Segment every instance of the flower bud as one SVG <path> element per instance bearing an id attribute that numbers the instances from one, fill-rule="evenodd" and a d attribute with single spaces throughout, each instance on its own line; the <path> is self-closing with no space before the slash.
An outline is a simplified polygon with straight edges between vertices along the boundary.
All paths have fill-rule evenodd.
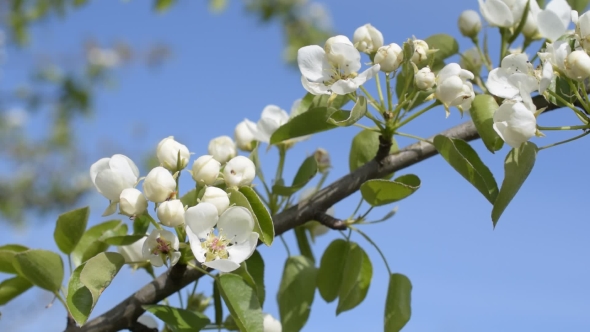
<path id="1" fill-rule="evenodd" d="M 411 61 L 417 64 L 423 61 L 427 60 L 427 53 L 429 49 L 428 45 L 425 41 L 421 40 L 415 40 L 413 41 L 414 49 L 414 53 L 412 56 Z"/>
<path id="2" fill-rule="evenodd" d="M 382 47 L 384 42 L 382 33 L 370 24 L 365 24 L 355 30 L 353 37 L 353 42 L 358 51 L 363 52 L 369 54 L 376 52 L 378 48 Z"/>
<path id="3" fill-rule="evenodd" d="M 474 73 L 479 73 L 482 65 L 483 65 L 483 60 L 479 52 L 475 46 L 465 51 L 460 59 L 460 66 Z"/>
<path id="4" fill-rule="evenodd" d="M 190 158 L 190 153 L 187 147 L 179 142 L 175 141 L 173 136 L 170 136 L 160 141 L 157 147 L 157 158 L 162 166 L 171 171 L 174 172 L 184 169 L 187 165 Z"/>
<path id="5" fill-rule="evenodd" d="M 228 194 L 223 190 L 219 188 L 215 187 L 207 187 L 200 201 L 201 202 L 207 202 L 213 204 L 217 209 L 219 216 L 228 208 L 230 204 Z"/>
<path id="6" fill-rule="evenodd" d="M 132 217 L 143 214 L 147 208 L 148 204 L 147 200 L 142 193 L 138 189 L 132 188 L 127 188 L 122 191 L 120 196 L 119 205 L 120 213 L 127 216 Z"/>
<path id="7" fill-rule="evenodd" d="M 415 82 L 417 87 L 421 90 L 425 90 L 429 89 L 433 87 L 435 82 L 435 74 L 430 70 L 431 69 L 427 66 L 418 71 L 415 75 Z"/>
<path id="8" fill-rule="evenodd" d="M 568 77 L 578 80 L 583 80 L 590 77 L 590 57 L 585 51 L 577 50 L 569 54 L 566 61 L 567 61 L 566 67 L 568 70 Z"/>
<path id="9" fill-rule="evenodd" d="M 156 203 L 160 203 L 165 201 L 174 196 L 176 187 L 176 181 L 169 171 L 163 167 L 156 167 L 150 171 L 144 180 L 143 185 L 143 190 L 147 199 Z"/>
<path id="10" fill-rule="evenodd" d="M 228 136 L 221 136 L 211 140 L 208 147 L 208 153 L 213 156 L 213 158 L 223 164 L 232 158 L 237 155 L 237 152 L 235 144 L 232 139 Z"/>
<path id="11" fill-rule="evenodd" d="M 238 148 L 244 151 L 252 151 L 253 147 L 252 141 L 256 141 L 254 135 L 248 127 L 246 121 L 241 121 L 236 127 L 234 133 L 234 137 Z"/>
<path id="12" fill-rule="evenodd" d="M 158 206 L 157 210 L 157 214 L 158 218 L 163 225 L 170 227 L 175 227 L 184 224 L 184 215 L 185 211 L 184 207 L 182 203 L 178 198 L 174 200 L 164 201 Z"/>
<path id="13" fill-rule="evenodd" d="M 209 155 L 203 155 L 195 160 L 192 166 L 192 176 L 195 181 L 200 185 L 212 185 L 216 180 L 219 174 L 221 165 L 219 161 L 215 160 L 213 156 Z"/>
<path id="14" fill-rule="evenodd" d="M 263 321 L 263 332 L 282 332 L 282 326 L 281 322 L 273 317 L 272 315 L 268 314 L 264 314 Z"/>
<path id="15" fill-rule="evenodd" d="M 228 188 L 235 187 L 249 186 L 255 178 L 256 172 L 256 168 L 253 162 L 249 158 L 242 156 L 238 156 L 231 159 L 226 165 L 224 169 L 224 177 L 226 184 Z"/>
<path id="16" fill-rule="evenodd" d="M 319 173 L 325 173 L 330 167 L 331 169 L 331 162 L 329 153 L 324 149 L 320 148 L 318 148 L 314 153 L 314 157 L 315 157 Z"/>
<path id="17" fill-rule="evenodd" d="M 345 68 L 349 65 L 351 61 L 355 62 L 360 60 L 360 53 L 355 49 L 353 44 L 347 37 L 342 35 L 338 35 L 330 38 L 325 42 L 324 49 L 326 56 L 327 60 L 333 65 L 340 68 Z"/>
<path id="18" fill-rule="evenodd" d="M 129 245 L 123 246 L 118 246 L 118 251 L 124 258 L 126 263 L 135 263 L 145 261 L 147 260 L 143 258 L 142 252 L 142 248 L 147 238 L 148 237 L 144 237 Z"/>
<path id="19" fill-rule="evenodd" d="M 90 169 L 90 176 L 93 183 L 100 194 L 101 194 L 112 202 L 116 202 L 119 200 L 121 193 L 124 189 L 134 187 L 139 177 L 139 170 L 133 161 L 124 155 L 117 154 L 109 158 L 103 158 L 94 163 Z"/>
<path id="20" fill-rule="evenodd" d="M 387 73 L 395 71 L 399 67 L 403 60 L 403 52 L 400 46 L 394 43 L 380 47 L 375 55 L 374 59 L 374 63 L 380 65 L 380 70 Z"/>
<path id="21" fill-rule="evenodd" d="M 479 15 L 476 11 L 472 10 L 464 10 L 460 15 L 458 21 L 459 30 L 463 36 L 472 38 L 476 37 L 480 30 L 482 25 L 481 20 Z"/>

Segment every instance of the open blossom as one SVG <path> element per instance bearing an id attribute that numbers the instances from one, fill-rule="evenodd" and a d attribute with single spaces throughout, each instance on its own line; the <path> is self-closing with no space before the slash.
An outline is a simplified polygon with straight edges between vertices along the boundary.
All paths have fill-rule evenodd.
<path id="1" fill-rule="evenodd" d="M 164 202 L 174 196 L 176 188 L 176 181 L 167 169 L 159 166 L 150 171 L 144 180 L 143 185 L 143 190 L 147 199 L 153 202 L 158 203 Z"/>
<path id="2" fill-rule="evenodd" d="M 266 143 L 270 143 L 270 138 L 277 129 L 289 121 L 289 116 L 286 111 L 275 105 L 267 105 L 262 112 L 259 120 L 256 124 L 246 118 L 245 122 L 248 129 L 249 129 L 255 140 Z"/>
<path id="3" fill-rule="evenodd" d="M 582 48 L 588 52 L 590 49 L 590 12 L 587 12 L 578 17 L 578 11 L 572 11 L 571 16 L 572 16 L 572 20 L 576 27 L 575 31 L 576 37 Z"/>
<path id="4" fill-rule="evenodd" d="M 175 141 L 173 136 L 170 136 L 160 141 L 157 147 L 157 158 L 162 166 L 169 170 L 173 172 L 183 169 L 186 167 L 190 158 L 190 153 L 187 147 L 179 142 Z M 180 154 L 180 161 L 177 159 Z"/>
<path id="5" fill-rule="evenodd" d="M 538 82 L 534 75 L 532 64 L 529 62 L 526 54 L 512 54 L 505 57 L 501 63 L 501 67 L 493 69 L 489 74 L 486 86 L 491 94 L 499 97 L 511 99 L 519 98 L 520 92 L 519 84 L 522 85 L 522 89 L 528 94 L 538 89 Z"/>
<path id="6" fill-rule="evenodd" d="M 534 114 L 535 109 L 532 100 L 529 102 L 524 101 L 506 100 L 495 112 L 493 118 L 494 123 L 493 128 L 504 141 L 513 148 L 517 148 L 523 143 L 527 141 L 536 134 L 536 118 Z M 523 95 L 523 99 L 527 97 L 530 101 L 530 95 Z"/>
<path id="7" fill-rule="evenodd" d="M 356 91 L 360 85 L 364 84 L 369 79 L 376 75 L 380 67 L 376 64 L 358 75 L 358 71 L 361 67 L 360 54 L 349 39 L 345 36 L 339 35 L 328 39 L 322 49 L 319 45 L 306 46 L 299 49 L 297 59 L 299 68 L 302 74 L 302 84 L 307 91 L 315 95 L 328 94 L 337 93 L 335 94 L 344 95 Z"/>
<path id="8" fill-rule="evenodd" d="M 509 28 L 517 25 L 520 21 L 526 5 L 527 0 L 478 0 L 479 4 L 480 12 L 484 18 L 489 24 L 490 26 L 503 27 Z"/>
<path id="9" fill-rule="evenodd" d="M 551 41 L 555 41 L 564 34 L 565 34 L 569 25 L 572 16 L 570 7 L 566 0 L 551 0 L 546 6 L 546 8 L 538 13 L 536 17 L 539 33 L 542 37 Z"/>
<path id="10" fill-rule="evenodd" d="M 355 47 L 361 52 L 369 54 L 376 52 L 377 49 L 383 46 L 384 41 L 382 33 L 370 24 L 366 24 L 356 29 L 353 35 L 353 42 Z"/>
<path id="11" fill-rule="evenodd" d="M 258 239 L 258 233 L 254 232 L 254 220 L 250 211 L 243 207 L 232 206 L 219 216 L 216 208 L 213 204 L 204 202 L 188 209 L 185 214 L 186 230 L 190 243 L 191 249 L 196 259 L 205 266 L 224 272 L 231 272 L 238 268 L 242 262 L 251 256 L 256 247 Z M 214 227 L 218 227 L 216 235 Z"/>
<path id="12" fill-rule="evenodd" d="M 119 204 L 120 213 L 127 216 L 132 217 L 143 214 L 147 210 L 148 203 L 146 199 L 142 193 L 138 189 L 132 188 L 126 188 L 121 192 Z"/>
<path id="13" fill-rule="evenodd" d="M 435 97 L 442 102 L 445 108 L 448 117 L 449 113 L 449 107 L 456 106 L 461 111 L 469 110 L 471 106 L 471 103 L 475 97 L 472 85 L 468 80 L 475 78 L 471 72 L 461 68 L 457 63 L 450 63 L 440 70 L 436 78 L 437 88 L 436 86 Z"/>
<path id="14" fill-rule="evenodd" d="M 208 146 L 208 153 L 214 157 L 218 161 L 222 164 L 226 162 L 237 155 L 237 151 L 236 146 L 232 139 L 228 136 L 221 136 L 211 140 Z"/>
<path id="15" fill-rule="evenodd" d="M 249 186 L 253 181 L 255 177 L 256 173 L 256 168 L 253 162 L 248 158 L 244 156 L 238 156 L 231 159 L 226 165 L 224 169 L 224 179 L 226 184 L 228 188 L 235 187 Z"/>
<path id="16" fill-rule="evenodd" d="M 171 231 L 154 229 L 144 242 L 142 249 L 142 254 L 143 258 L 149 260 L 152 265 L 158 267 L 162 266 L 170 259 L 170 266 L 174 266 L 178 261 L 182 254 L 178 251 L 179 247 L 179 241 L 177 236 Z"/>

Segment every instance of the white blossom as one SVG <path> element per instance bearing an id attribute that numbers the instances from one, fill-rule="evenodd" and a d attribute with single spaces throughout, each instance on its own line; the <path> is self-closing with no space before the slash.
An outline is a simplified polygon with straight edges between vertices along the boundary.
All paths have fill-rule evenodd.
<path id="1" fill-rule="evenodd" d="M 286 111 L 275 105 L 268 105 L 262 111 L 260 119 L 256 124 L 246 119 L 245 122 L 247 127 L 256 140 L 261 142 L 268 143 L 270 142 L 270 138 L 277 129 L 289 121 L 289 116 Z"/>
<path id="2" fill-rule="evenodd" d="M 513 148 L 517 148 L 523 143 L 527 141 L 536 134 L 536 119 L 534 113 L 535 109 L 531 107 L 524 102 L 511 100 L 506 100 L 495 112 L 493 118 L 494 123 L 493 128 L 504 141 Z M 523 95 L 523 99 L 527 97 L 530 99 L 529 95 Z"/>
<path id="3" fill-rule="evenodd" d="M 450 63 L 440 70 L 436 78 L 437 88 L 436 86 L 435 97 L 442 102 L 445 108 L 448 117 L 449 113 L 449 107 L 456 106 L 461 111 L 469 110 L 471 106 L 471 103 L 475 97 L 472 85 L 468 80 L 475 78 L 471 72 L 461 68 L 457 63 Z"/>
<path id="4" fill-rule="evenodd" d="M 170 227 L 175 227 L 184 224 L 184 217 L 185 209 L 183 203 L 178 199 L 173 200 L 165 201 L 158 206 L 157 211 L 157 215 L 160 222 L 164 225 Z"/>
<path id="5" fill-rule="evenodd" d="M 119 207 L 120 213 L 127 216 L 132 217 L 143 214 L 147 210 L 148 203 L 144 195 L 138 189 L 134 188 L 125 188 L 121 193 L 119 203 Z"/>
<path id="6" fill-rule="evenodd" d="M 366 24 L 356 29 L 353 35 L 353 42 L 358 51 L 363 52 L 369 54 L 376 52 L 376 50 L 382 46 L 384 42 L 382 33 L 370 24 Z"/>
<path id="7" fill-rule="evenodd" d="M 536 16 L 539 34 L 543 37 L 551 41 L 555 41 L 560 37 L 565 34 L 569 25 L 571 18 L 571 8 L 566 0 L 551 0 L 546 6 L 544 10 L 540 11 Z"/>
<path id="8" fill-rule="evenodd" d="M 422 90 L 426 90 L 431 88 L 434 86 L 436 77 L 434 73 L 432 72 L 428 66 L 426 66 L 418 71 L 415 75 L 415 82 L 418 89 Z"/>
<path id="9" fill-rule="evenodd" d="M 143 190 L 147 199 L 152 202 L 159 203 L 166 201 L 175 195 L 176 185 L 176 181 L 170 172 L 163 167 L 159 166 L 152 169 L 145 178 L 143 184 Z"/>
<path id="10" fill-rule="evenodd" d="M 211 140 L 208 146 L 208 153 L 214 157 L 218 161 L 222 164 L 226 162 L 237 155 L 237 151 L 236 146 L 232 139 L 228 136 L 221 136 Z"/>
<path id="11" fill-rule="evenodd" d="M 530 93 L 538 89 L 538 82 L 534 75 L 532 64 L 529 62 L 526 54 L 512 54 L 505 57 L 501 63 L 501 67 L 493 69 L 489 74 L 486 86 L 491 94 L 503 98 L 513 99 L 518 97 L 520 93 L 519 84 L 522 84 L 523 89 Z"/>
<path id="12" fill-rule="evenodd" d="M 250 211 L 243 207 L 233 206 L 229 208 L 218 217 L 217 208 L 211 203 L 201 203 L 188 209 L 185 214 L 186 230 L 190 243 L 191 249 L 196 259 L 205 266 L 224 272 L 231 272 L 238 268 L 242 262 L 249 258 L 256 248 L 259 233 L 254 232 L 254 220 Z M 217 225 L 217 235 L 214 229 Z"/>
<path id="13" fill-rule="evenodd" d="M 216 181 L 220 171 L 221 165 L 219 161 L 215 160 L 213 156 L 209 155 L 203 155 L 196 159 L 193 163 L 191 173 L 193 179 L 200 185 L 213 185 L 215 181 Z"/>
<path id="14" fill-rule="evenodd" d="M 585 51 L 581 50 L 576 50 L 568 55 L 566 64 L 568 69 L 569 77 L 578 80 L 583 80 L 590 77 L 590 57 Z"/>
<path id="15" fill-rule="evenodd" d="M 116 212 L 116 203 L 119 202 L 121 193 L 125 189 L 134 187 L 139 177 L 139 170 L 133 161 L 124 155 L 117 154 L 109 158 L 103 158 L 94 163 L 90 169 L 90 177 L 98 192 L 108 199 L 111 203 L 103 215 L 103 216 L 112 214 Z"/>
<path id="16" fill-rule="evenodd" d="M 414 51 L 411 60 L 413 63 L 417 64 L 426 60 L 428 55 L 429 45 L 423 40 L 415 40 L 413 41 Z"/>
<path id="17" fill-rule="evenodd" d="M 302 47 L 298 51 L 297 59 L 299 68 L 302 74 L 302 84 L 307 91 L 315 95 L 328 94 L 336 93 L 334 94 L 344 95 L 356 91 L 360 85 L 364 84 L 369 79 L 376 75 L 379 70 L 379 65 L 375 65 L 359 74 L 357 72 L 361 67 L 360 56 L 359 52 L 348 38 L 340 35 L 328 39 L 323 48 L 316 45 Z"/>
<path id="18" fill-rule="evenodd" d="M 476 11 L 472 10 L 464 10 L 460 15 L 458 21 L 458 26 L 461 33 L 464 36 L 472 38 L 476 37 L 480 30 L 482 25 L 481 20 L 479 15 Z"/>
<path id="19" fill-rule="evenodd" d="M 256 173 L 256 168 L 254 163 L 248 158 L 244 156 L 238 156 L 231 159 L 226 165 L 224 169 L 224 179 L 226 184 L 228 188 L 236 187 L 249 186 L 253 181 L 255 177 Z"/>
<path id="20" fill-rule="evenodd" d="M 380 70 L 387 73 L 396 71 L 401 64 L 403 60 L 403 50 L 398 44 L 392 43 L 391 44 L 380 47 L 375 55 L 374 59 L 374 63 L 380 65 Z"/>
<path id="21" fill-rule="evenodd" d="M 569 77 L 568 70 L 566 67 L 566 62 L 567 58 L 572 51 L 567 40 L 561 40 L 553 43 L 547 43 L 544 52 L 538 52 L 539 57 L 544 63 L 548 62 L 552 65 L 552 69 Z"/>
<path id="22" fill-rule="evenodd" d="M 588 52 L 590 49 L 590 12 L 587 12 L 578 17 L 578 11 L 572 11 L 571 16 L 572 14 L 572 20 L 576 26 L 575 32 L 576 34 L 576 38 L 580 44 L 582 48 Z"/>
<path id="23" fill-rule="evenodd" d="M 178 261 L 182 254 L 178 251 L 179 245 L 179 241 L 176 235 L 170 231 L 154 229 L 144 242 L 142 249 L 142 254 L 143 258 L 149 260 L 152 265 L 156 267 L 160 267 L 170 260 L 170 266 L 174 266 Z"/>
<path id="24" fill-rule="evenodd" d="M 170 136 L 160 141 L 157 147 L 157 158 L 162 166 L 171 171 L 174 172 L 184 169 L 187 165 L 190 158 L 190 153 L 187 147 L 179 142 L 175 141 L 173 136 Z M 180 163 L 178 163 L 178 157 L 180 153 Z M 180 164 L 180 168 L 178 168 L 177 164 Z"/>
<path id="25" fill-rule="evenodd" d="M 142 249 L 147 237 L 142 237 L 142 238 L 133 243 L 129 245 L 123 246 L 118 246 L 117 248 L 118 252 L 122 255 L 126 263 L 136 263 L 148 260 L 143 258 Z"/>
<path id="26" fill-rule="evenodd" d="M 237 125 L 234 131 L 234 137 L 236 144 L 238 148 L 244 151 L 252 151 L 253 148 L 252 141 L 256 140 L 256 139 L 253 133 L 249 128 L 247 124 L 248 120 L 244 120 Z"/>
<path id="27" fill-rule="evenodd" d="M 218 215 L 220 215 L 228 208 L 230 203 L 228 195 L 225 191 L 219 188 L 215 187 L 207 187 L 200 201 L 203 202 L 209 203 L 213 205 L 217 208 Z"/>
<path id="28" fill-rule="evenodd" d="M 509 28 L 517 25 L 520 21 L 526 5 L 526 0 L 478 0 L 479 4 L 480 12 L 489 25 L 492 26 Z"/>
<path id="29" fill-rule="evenodd" d="M 263 332 L 282 332 L 282 326 L 281 322 L 273 317 L 272 315 L 268 314 L 264 314 L 263 321 Z"/>

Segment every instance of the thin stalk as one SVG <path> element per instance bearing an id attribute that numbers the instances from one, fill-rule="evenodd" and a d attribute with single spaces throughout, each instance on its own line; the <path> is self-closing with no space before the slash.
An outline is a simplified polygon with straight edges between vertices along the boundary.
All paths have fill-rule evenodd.
<path id="1" fill-rule="evenodd" d="M 184 307 L 183 299 L 182 295 L 182 291 L 180 289 L 177 293 L 179 298 L 179 307 L 182 308 Z"/>
<path id="2" fill-rule="evenodd" d="M 481 58 L 488 71 L 490 71 L 494 68 L 492 68 L 492 64 L 489 62 L 487 58 L 484 54 L 479 44 L 479 42 L 478 38 L 473 38 L 475 39 L 472 39 Z"/>
<path id="3" fill-rule="evenodd" d="M 508 44 L 506 39 L 508 31 L 507 28 L 499 28 L 499 29 L 501 36 L 501 45 L 499 62 L 501 62 L 507 52 L 507 50 Z"/>
<path id="4" fill-rule="evenodd" d="M 267 207 L 269 204 L 269 203 L 254 186 L 253 188 L 254 190 L 258 196 L 263 202 Z"/>
<path id="5" fill-rule="evenodd" d="M 402 127 L 424 113 L 435 107 L 440 105 L 440 103 L 437 99 L 435 102 L 421 110 L 414 113 L 408 117 L 403 121 L 396 125 L 396 129 Z"/>
<path id="6" fill-rule="evenodd" d="M 393 105 L 392 100 L 393 99 L 392 94 L 391 82 L 391 78 L 389 74 L 386 74 L 386 84 L 388 100 L 388 109 L 391 113 L 393 109 Z"/>
<path id="7" fill-rule="evenodd" d="M 70 274 L 71 275 L 72 273 L 72 269 L 73 271 L 72 266 L 71 255 L 67 255 L 68 263 Z"/>
<path id="8" fill-rule="evenodd" d="M 365 116 L 373 121 L 375 124 L 380 130 L 380 132 L 384 130 L 383 126 L 379 120 L 374 117 L 368 110 L 366 114 L 365 112 Z M 350 100 L 356 103 L 356 99 L 350 94 L 347 94 Z"/>
<path id="9" fill-rule="evenodd" d="M 317 185 L 316 186 L 316 191 L 319 191 L 327 178 L 329 174 L 329 172 L 327 171 L 323 173 Z"/>
<path id="10" fill-rule="evenodd" d="M 548 127 L 538 126 L 538 129 L 541 130 L 551 131 L 554 130 L 578 130 L 589 129 L 589 125 L 578 125 L 574 126 L 566 126 L 552 127 Z"/>
<path id="11" fill-rule="evenodd" d="M 395 134 L 396 135 L 403 136 L 401 137 L 406 137 L 418 140 L 426 143 L 433 144 L 432 142 L 424 138 L 417 136 L 396 131 Z"/>
<path id="12" fill-rule="evenodd" d="M 279 237 L 281 240 L 283 244 L 284 245 L 288 255 L 288 257 L 291 257 L 291 253 L 289 247 L 284 238 L 283 235 L 280 235 Z"/>
<path id="13" fill-rule="evenodd" d="M 375 99 L 376 98 L 373 98 L 371 94 L 361 85 L 360 88 L 366 96 L 370 104 L 375 108 L 381 113 L 384 113 L 384 109 L 382 109 Z"/>
<path id="14" fill-rule="evenodd" d="M 578 109 L 572 104 L 567 101 L 556 93 L 554 91 L 547 89 L 546 92 L 547 92 L 558 100 L 563 104 L 565 105 L 574 111 L 579 116 L 583 118 L 587 118 L 586 114 L 585 114 Z"/>
<path id="15" fill-rule="evenodd" d="M 380 82 L 380 77 L 379 72 L 375 77 L 376 84 L 379 97 L 380 103 L 382 109 L 385 109 L 385 104 L 383 95 Z"/>
<path id="16" fill-rule="evenodd" d="M 207 275 L 215 279 L 217 277 L 204 269 L 196 265 L 191 262 L 187 262 L 187 266 L 191 267 L 197 270 L 202 273 Z"/>
<path id="17" fill-rule="evenodd" d="M 579 87 L 574 84 L 570 79 L 566 79 L 567 82 L 570 87 L 574 92 L 579 101 L 582 105 L 586 113 L 590 113 L 590 109 L 588 104 L 585 100 L 580 94 L 579 91 Z"/>
<path id="18" fill-rule="evenodd" d="M 584 132 L 584 133 L 569 139 L 555 143 L 541 147 L 540 146 L 539 151 L 563 144 L 576 140 L 590 134 L 590 131 L 589 131 Z"/>
<path id="19" fill-rule="evenodd" d="M 354 123 L 353 126 L 361 128 L 367 130 L 374 131 L 380 133 L 381 131 L 374 128 L 373 128 L 363 125 L 356 123 Z"/>
<path id="20" fill-rule="evenodd" d="M 362 220 L 364 220 L 371 211 L 372 211 L 373 207 L 372 205 L 360 218 Z"/>
<path id="21" fill-rule="evenodd" d="M 361 206 L 363 202 L 364 201 L 362 197 L 361 198 L 357 206 L 354 211 L 351 215 L 349 219 L 353 219 L 354 217 L 357 213 Z"/>
<path id="22" fill-rule="evenodd" d="M 383 253 L 377 245 L 377 244 L 370 239 L 365 233 L 361 231 L 357 228 L 353 226 L 349 226 L 350 229 L 355 231 L 358 233 L 368 241 L 377 250 L 381 257 L 390 276 L 392 272 L 386 258 Z"/>

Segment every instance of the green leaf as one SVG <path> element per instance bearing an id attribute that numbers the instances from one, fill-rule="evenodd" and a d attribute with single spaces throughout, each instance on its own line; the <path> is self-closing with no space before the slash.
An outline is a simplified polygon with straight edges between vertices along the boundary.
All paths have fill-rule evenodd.
<path id="1" fill-rule="evenodd" d="M 301 225 L 294 228 L 294 232 L 296 237 L 298 247 L 301 255 L 307 257 L 315 263 L 315 259 L 312 248 L 311 248 L 305 225 Z"/>
<path id="2" fill-rule="evenodd" d="M 338 121 L 331 117 L 328 120 L 328 122 L 335 125 L 340 127 L 351 126 L 365 116 L 367 112 L 367 104 L 365 96 L 359 96 L 349 115 L 349 117 L 344 120 Z"/>
<path id="3" fill-rule="evenodd" d="M 398 332 L 404 327 L 409 320 L 411 315 L 411 297 L 412 285 L 409 279 L 405 275 L 394 273 L 390 277 L 385 308 L 385 332 Z"/>
<path id="4" fill-rule="evenodd" d="M 308 111 L 312 105 L 316 96 L 310 93 L 307 93 L 301 100 L 299 104 L 296 109 L 291 112 L 290 117 L 294 117 Z"/>
<path id="5" fill-rule="evenodd" d="M 493 114 L 499 107 L 493 96 L 485 94 L 481 95 L 477 95 L 473 101 L 470 111 L 469 111 L 476 128 L 486 147 L 490 152 L 494 153 L 502 148 L 504 142 L 493 128 Z"/>
<path id="6" fill-rule="evenodd" d="M 357 169 L 375 158 L 379 148 L 379 139 L 380 133 L 370 130 L 364 129 L 354 136 L 352 142 L 349 157 L 349 168 L 351 172 Z M 396 140 L 392 138 L 392 146 L 390 150 L 391 153 L 398 151 L 398 146 Z M 385 178 L 390 178 L 394 175 L 392 174 L 386 176 Z"/>
<path id="7" fill-rule="evenodd" d="M 316 281 L 317 287 L 322 298 L 328 303 L 333 301 L 337 298 L 342 282 L 344 268 L 348 254 L 349 247 L 348 242 L 342 239 L 336 239 L 327 247 L 321 259 Z"/>
<path id="8" fill-rule="evenodd" d="M 221 300 L 221 296 L 219 288 L 219 283 L 216 279 L 213 283 L 213 295 L 215 314 L 215 325 L 220 325 L 223 321 L 223 306 Z"/>
<path id="9" fill-rule="evenodd" d="M 168 10 L 171 5 L 176 1 L 174 0 L 155 0 L 154 5 L 154 9 L 158 12 L 163 12 Z"/>
<path id="10" fill-rule="evenodd" d="M 264 268 L 265 270 L 264 262 L 259 252 L 255 250 L 250 258 L 246 260 L 248 271 L 254 280 L 256 284 L 256 288 L 257 294 L 261 307 L 263 306 L 265 299 Z"/>
<path id="11" fill-rule="evenodd" d="M 328 105 L 328 103 L 332 97 L 331 95 L 318 95 L 313 97 L 312 103 L 308 110 L 320 107 L 331 107 L 336 109 L 340 109 L 346 105 L 350 100 L 347 95 L 339 95 L 334 98 Z"/>
<path id="12" fill-rule="evenodd" d="M 272 135 L 270 139 L 270 144 L 275 144 L 294 138 L 326 131 L 337 127 L 336 125 L 326 122 L 330 117 L 336 121 L 342 121 L 350 117 L 350 112 L 346 111 L 340 111 L 335 108 L 329 107 L 317 107 L 292 118 L 288 122 L 277 129 Z"/>
<path id="13" fill-rule="evenodd" d="M 239 268 L 231 272 L 239 276 L 257 293 L 257 285 L 253 278 L 250 274 L 247 267 L 247 263 L 246 262 L 242 262 Z"/>
<path id="14" fill-rule="evenodd" d="M 368 256 L 364 250 L 354 242 L 348 242 L 349 249 L 344 268 L 342 280 L 339 291 L 339 298 L 336 315 L 354 308 L 364 300 L 368 291 L 372 277 L 372 265 Z"/>
<path id="15" fill-rule="evenodd" d="M 254 190 L 250 187 L 240 187 L 239 191 L 247 200 L 251 208 L 250 207 L 251 212 L 255 215 L 261 231 L 261 236 L 260 240 L 269 247 L 272 244 L 275 234 L 273 221 L 268 211 Z"/>
<path id="16" fill-rule="evenodd" d="M 28 248 L 24 246 L 16 244 L 9 244 L 0 246 L 0 272 L 15 274 L 17 273 L 13 266 L 13 259 L 15 254 L 28 250 Z"/>
<path id="17" fill-rule="evenodd" d="M 477 153 L 468 143 L 462 140 L 450 138 L 442 135 L 437 135 L 433 141 L 434 146 L 444 159 L 460 174 L 467 180 L 493 204 L 498 194 L 498 187 L 493 175 L 485 164 L 482 162 Z"/>
<path id="18" fill-rule="evenodd" d="M 526 142 L 521 145 L 520 148 L 511 150 L 506 157 L 504 166 L 505 174 L 501 189 L 494 203 L 492 214 L 492 219 L 494 227 L 502 214 L 510 202 L 519 190 L 532 170 L 535 163 L 538 148 L 533 142 Z"/>
<path id="19" fill-rule="evenodd" d="M 314 297 L 315 289 L 315 284 L 309 281 L 316 280 L 317 271 L 312 260 L 303 256 L 291 256 L 286 260 L 280 286 L 277 297 L 283 332 L 299 332 L 307 322 Z"/>
<path id="20" fill-rule="evenodd" d="M 83 325 L 87 320 L 95 304 L 91 291 L 80 281 L 80 275 L 84 267 L 84 263 L 75 269 L 70 277 L 68 285 L 68 291 L 66 299 L 68 310 L 78 325 Z"/>
<path id="21" fill-rule="evenodd" d="M 379 206 L 389 204 L 403 199 L 409 196 L 419 189 L 421 182 L 417 176 L 412 174 L 407 174 L 399 177 L 392 181 L 388 180 L 376 179 L 369 180 L 362 184 L 360 189 L 363 199 L 373 206 Z"/>
<path id="22" fill-rule="evenodd" d="M 43 289 L 56 293 L 60 290 L 64 276 L 63 263 L 61 256 L 59 254 L 45 250 L 32 249 L 18 253 L 14 256 L 13 265 L 19 275 L 25 278 L 33 284 Z"/>
<path id="23" fill-rule="evenodd" d="M 54 238 L 58 247 L 64 254 L 69 255 L 74 249 L 85 231 L 90 211 L 88 206 L 80 209 L 73 210 L 60 215 L 57 220 L 56 226 L 54 232 Z"/>
<path id="24" fill-rule="evenodd" d="M 108 238 L 106 238 L 103 242 L 109 245 L 122 246 L 124 246 L 132 244 L 136 242 L 140 239 L 146 236 L 144 235 L 125 235 L 121 236 L 115 236 Z"/>
<path id="25" fill-rule="evenodd" d="M 199 331 L 208 324 L 210 323 L 209 318 L 200 312 L 195 312 L 163 305 L 143 305 L 142 307 L 160 319 L 170 327 L 173 332 L 190 332 Z"/>
<path id="26" fill-rule="evenodd" d="M 96 225 L 88 229 L 82 236 L 82 237 L 72 252 L 72 261 L 76 266 L 99 253 L 107 250 L 109 245 L 103 242 L 104 239 L 114 236 L 119 236 L 127 234 L 127 225 L 120 220 L 111 220 Z"/>
<path id="27" fill-rule="evenodd" d="M 589 0 L 567 0 L 568 4 L 571 6 L 572 10 L 577 10 L 580 15 L 585 12 L 585 10 L 588 6 Z"/>
<path id="28" fill-rule="evenodd" d="M 3 280 L 0 284 L 0 305 L 4 305 L 10 301 L 26 291 L 33 286 L 28 280 L 23 277 L 19 276 L 14 277 L 9 279 Z"/>
<path id="29" fill-rule="evenodd" d="M 99 297 L 102 293 L 109 285 L 120 269 L 125 263 L 125 259 L 121 254 L 113 252 L 104 252 L 106 253 L 101 253 L 90 259 L 85 263 L 80 275 L 80 280 L 89 290 L 92 294 L 94 303 L 97 303 Z"/>
<path id="30" fill-rule="evenodd" d="M 435 34 L 425 39 L 425 41 L 429 46 L 429 50 L 437 49 L 439 50 L 432 55 L 429 56 L 435 56 L 435 62 L 444 60 L 455 54 L 459 53 L 459 47 L 458 43 L 452 36 L 445 34 Z"/>
<path id="31" fill-rule="evenodd" d="M 242 332 L 256 332 L 263 331 L 263 318 L 260 304 L 256 293 L 240 276 L 233 274 L 224 274 L 219 276 L 219 289 L 222 297 L 235 322 Z"/>
<path id="32" fill-rule="evenodd" d="M 184 207 L 185 206 L 191 207 L 196 205 L 197 201 L 197 190 L 195 189 L 193 189 L 189 191 L 184 195 L 180 198 L 180 199 Z"/>
<path id="33" fill-rule="evenodd" d="M 151 216 L 146 212 L 146 213 L 135 217 L 133 221 L 133 235 L 144 235 L 146 234 L 148 229 L 149 229 Z"/>
<path id="34" fill-rule="evenodd" d="M 279 185 L 274 185 L 272 189 L 273 193 L 283 196 L 290 196 L 302 188 L 316 175 L 318 170 L 316 158 L 314 155 L 307 157 L 299 168 L 296 174 L 292 184 L 290 187 Z"/>

